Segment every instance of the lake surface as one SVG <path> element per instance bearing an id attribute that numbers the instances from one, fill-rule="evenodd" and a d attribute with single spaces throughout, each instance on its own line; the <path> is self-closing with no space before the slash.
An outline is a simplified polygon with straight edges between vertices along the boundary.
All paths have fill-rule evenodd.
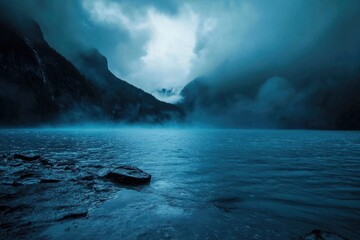
<path id="1" fill-rule="evenodd" d="M 71 159 L 78 162 L 109 164 L 128 164 L 136 166 L 151 174 L 153 178 L 151 184 L 142 188 L 120 188 L 115 195 L 89 211 L 88 218 L 56 223 L 43 231 L 38 235 L 51 239 L 294 239 L 316 228 L 333 231 L 350 239 L 359 239 L 360 231 L 360 132 L 310 131 L 230 130 L 195 129 L 126 129 L 82 130 L 69 129 L 59 130 L 0 130 L 0 153 L 40 154 L 46 158 L 56 160 Z"/>

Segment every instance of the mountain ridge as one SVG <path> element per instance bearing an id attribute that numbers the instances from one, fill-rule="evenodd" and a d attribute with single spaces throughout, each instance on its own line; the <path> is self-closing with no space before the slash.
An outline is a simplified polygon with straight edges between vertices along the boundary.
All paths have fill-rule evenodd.
<path id="1" fill-rule="evenodd" d="M 5 19 L 0 20 L 0 86 L 2 90 L 0 94 L 0 106 L 3 112 L 0 118 L 0 125 L 5 126 L 16 126 L 48 124 L 94 122 L 135 123 L 160 123 L 171 120 L 180 121 L 184 113 L 176 106 L 158 101 L 155 97 L 116 77 L 107 69 L 107 59 L 98 52 L 96 56 L 100 61 L 91 55 L 84 67 L 76 66 L 52 48 L 44 39 L 39 25 L 31 19 L 19 25 Z M 108 93 L 95 81 L 107 81 Z M 95 77 L 88 71 L 89 67 L 93 67 L 98 75 Z"/>

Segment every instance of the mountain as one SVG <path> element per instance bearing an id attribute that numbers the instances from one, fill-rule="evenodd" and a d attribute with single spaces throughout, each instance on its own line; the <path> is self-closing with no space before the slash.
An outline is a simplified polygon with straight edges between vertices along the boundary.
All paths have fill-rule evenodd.
<path id="1" fill-rule="evenodd" d="M 204 77 L 195 79 L 186 85 L 181 92 L 182 101 L 179 105 L 186 113 L 188 120 L 198 123 L 223 127 L 246 128 L 270 128 L 293 129 L 320 129 L 343 130 L 360 130 L 360 73 L 351 74 L 343 73 L 337 76 L 329 74 L 332 70 L 328 69 L 322 73 L 310 72 L 300 76 L 282 73 L 287 78 L 277 77 L 269 77 L 264 74 L 249 76 L 244 80 L 236 83 L 217 85 L 220 81 L 215 81 Z"/>
<path id="2" fill-rule="evenodd" d="M 30 19 L 22 19 L 21 24 L 4 19 L 0 19 L 0 106 L 2 113 L 0 117 L 0 124 L 4 126 L 19 125 L 32 125 L 44 123 L 68 123 L 92 121 L 138 122 L 147 123 L 158 123 L 169 120 L 179 120 L 182 116 L 182 112 L 176 106 L 159 101 L 149 94 L 117 78 L 108 70 L 106 58 L 95 51 L 79 55 L 77 63 L 78 68 L 49 46 L 45 40 L 38 24 Z"/>
<path id="3" fill-rule="evenodd" d="M 112 119 L 118 120 L 125 119 L 130 122 L 160 122 L 166 120 L 177 119 L 181 119 L 183 114 L 177 106 L 159 101 L 152 95 L 118 78 L 112 73 L 109 71 L 108 66 L 107 59 L 95 49 L 91 49 L 89 50 L 80 52 L 74 57 L 72 61 L 85 76 L 89 80 L 103 93 L 104 108 L 103 108 L 107 115 L 111 116 Z"/>

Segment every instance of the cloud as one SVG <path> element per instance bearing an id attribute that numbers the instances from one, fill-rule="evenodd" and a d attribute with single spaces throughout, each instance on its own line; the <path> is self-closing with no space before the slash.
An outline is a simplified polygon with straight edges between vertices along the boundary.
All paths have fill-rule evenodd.
<path id="1" fill-rule="evenodd" d="M 125 7 L 119 3 L 104 1 L 85 1 L 84 4 L 86 10 L 90 13 L 92 20 L 98 23 L 126 30 L 133 42 L 141 42 L 141 39 L 146 39 L 136 47 L 142 49 L 142 54 L 132 59 L 128 59 L 128 70 L 122 74 L 125 79 L 147 91 L 152 93 L 158 97 L 157 90 L 162 88 L 171 89 L 180 89 L 194 76 L 190 76 L 191 71 L 194 64 L 197 59 L 194 49 L 196 44 L 196 36 L 199 24 L 198 16 L 193 12 L 190 6 L 186 5 L 182 6 L 176 14 L 167 14 L 158 10 L 154 7 L 150 7 L 136 11 L 134 10 L 129 14 L 125 14 Z M 118 46 L 118 54 L 122 56 L 123 46 Z M 117 65 L 112 65 L 113 70 L 117 72 Z"/>

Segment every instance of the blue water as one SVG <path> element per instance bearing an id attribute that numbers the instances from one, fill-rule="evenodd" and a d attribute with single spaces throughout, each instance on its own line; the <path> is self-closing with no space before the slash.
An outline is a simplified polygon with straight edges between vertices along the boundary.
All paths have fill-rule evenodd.
<path id="1" fill-rule="evenodd" d="M 360 231 L 360 132 L 310 131 L 229 130 L 159 129 L 69 130 L 1 130 L 0 135 L 0 152 L 18 152 L 26 154 L 40 154 L 50 159 L 73 159 L 80 162 L 110 164 L 118 163 L 134 165 L 153 175 L 152 184 L 140 189 L 120 189 L 116 195 L 95 208 L 89 210 L 89 218 L 56 224 L 39 235 L 53 239 L 293 239 L 315 228 L 319 228 L 336 232 L 351 239 L 359 239 Z"/>

